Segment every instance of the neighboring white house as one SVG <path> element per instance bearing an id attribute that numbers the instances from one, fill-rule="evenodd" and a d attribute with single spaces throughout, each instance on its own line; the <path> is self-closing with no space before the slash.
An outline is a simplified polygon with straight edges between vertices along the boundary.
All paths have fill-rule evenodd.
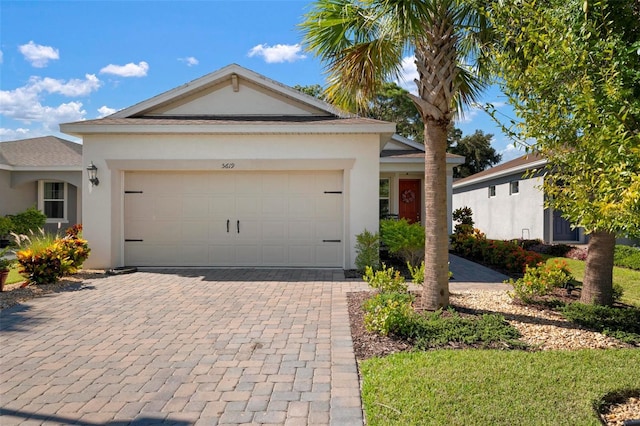
<path id="1" fill-rule="evenodd" d="M 419 144 L 394 135 L 395 124 L 345 114 L 325 103 L 235 64 L 101 119 L 62 124 L 61 131 L 83 138 L 84 180 L 88 182 L 86 167 L 95 164 L 99 183 L 82 195 L 84 235 L 91 243 L 92 253 L 85 266 L 103 268 L 129 266 L 355 267 L 355 236 L 365 229 L 378 230 L 381 204 L 392 213 L 423 221 L 424 207 L 421 198 L 424 166 Z M 448 156 L 448 177 L 454 166 L 465 160 L 456 156 Z"/>
<path id="2" fill-rule="evenodd" d="M 82 171 L 82 145 L 63 139 L 52 136 L 0 142 L 0 216 L 14 215 L 34 206 L 47 215 L 45 229 L 50 232 L 55 232 L 59 229 L 65 229 L 81 221 Z"/>
<path id="3" fill-rule="evenodd" d="M 523 176 L 528 170 L 541 170 L 546 163 L 545 159 L 534 154 L 528 154 L 465 178 L 453 182 L 453 208 L 470 207 L 473 212 L 474 226 L 486 234 L 487 238 L 496 239 L 540 239 L 547 243 L 585 243 L 585 236 L 582 228 L 573 228 L 569 221 L 561 217 L 560 212 L 544 208 L 544 194 L 541 188 L 543 174 L 537 173 L 530 177 Z"/>

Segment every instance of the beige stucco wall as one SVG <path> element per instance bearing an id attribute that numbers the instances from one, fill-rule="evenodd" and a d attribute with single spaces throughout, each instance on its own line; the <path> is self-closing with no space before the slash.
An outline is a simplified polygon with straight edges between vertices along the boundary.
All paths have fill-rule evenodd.
<path id="1" fill-rule="evenodd" d="M 344 170 L 344 268 L 354 268 L 355 250 L 355 236 L 365 229 L 378 229 L 379 135 L 370 134 L 340 135 L 336 134 L 318 135 L 204 135 L 194 134 L 186 135 L 174 134 L 169 135 L 88 135 L 83 138 L 83 160 L 85 168 L 91 160 L 98 168 L 99 186 L 83 191 L 83 201 L 84 235 L 90 243 L 92 254 L 85 264 L 86 268 L 109 268 L 123 265 L 123 238 L 122 219 L 124 170 L 219 170 L 230 172 L 248 170 Z M 234 163 L 233 170 L 223 169 L 222 163 Z"/>
<path id="2" fill-rule="evenodd" d="M 11 172 L 7 170 L 0 170 L 0 216 L 19 213 L 30 207 L 36 206 L 37 202 L 37 181 L 27 182 L 11 187 Z"/>

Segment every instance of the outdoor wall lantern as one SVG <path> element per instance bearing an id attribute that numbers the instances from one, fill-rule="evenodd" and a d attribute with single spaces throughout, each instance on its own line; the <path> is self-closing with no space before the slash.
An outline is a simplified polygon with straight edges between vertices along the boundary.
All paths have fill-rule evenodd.
<path id="1" fill-rule="evenodd" d="M 98 186 L 99 184 L 99 180 L 97 176 L 97 172 L 98 168 L 92 163 L 94 162 L 90 162 L 89 166 L 87 168 L 88 175 L 90 183 L 94 186 Z"/>

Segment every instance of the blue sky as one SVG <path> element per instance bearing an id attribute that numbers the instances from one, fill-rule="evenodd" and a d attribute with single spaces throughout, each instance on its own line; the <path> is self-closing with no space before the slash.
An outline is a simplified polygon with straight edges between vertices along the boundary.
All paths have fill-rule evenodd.
<path id="1" fill-rule="evenodd" d="M 287 85 L 324 85 L 323 65 L 300 46 L 301 34 L 297 26 L 311 6 L 310 1 L 43 1 L 0 1 L 0 141 L 20 139 L 52 134 L 74 140 L 71 136 L 59 134 L 58 123 L 101 117 L 149 98 L 230 64 L 235 63 Z M 478 129 L 495 134 L 493 145 L 508 160 L 520 154 L 499 131 L 484 112 L 471 108 L 457 125 L 467 135 Z M 492 88 L 483 97 L 482 102 L 490 102 L 509 112 L 498 89 Z M 409 90 L 413 90 L 411 61 L 409 57 L 405 62 L 407 82 L 399 82 Z"/>

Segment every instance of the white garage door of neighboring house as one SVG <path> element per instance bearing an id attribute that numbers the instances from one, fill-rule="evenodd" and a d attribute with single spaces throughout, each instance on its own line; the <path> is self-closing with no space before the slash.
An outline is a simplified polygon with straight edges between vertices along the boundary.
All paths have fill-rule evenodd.
<path id="1" fill-rule="evenodd" d="M 343 216 L 342 171 L 259 172 L 227 171 L 223 172 L 126 172 L 124 203 L 124 249 L 125 265 L 136 266 L 283 266 L 306 267 L 343 267 Z"/>

